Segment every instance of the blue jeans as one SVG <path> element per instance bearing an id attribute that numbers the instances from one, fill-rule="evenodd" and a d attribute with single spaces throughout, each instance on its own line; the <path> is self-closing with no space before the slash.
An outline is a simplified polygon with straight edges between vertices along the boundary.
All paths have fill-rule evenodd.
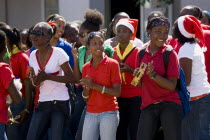
<path id="1" fill-rule="evenodd" d="M 190 113 L 182 121 L 182 140 L 210 140 L 210 127 L 209 129 L 210 121 L 210 94 L 208 94 L 208 95 L 202 98 L 190 102 L 191 108 Z"/>
<path id="2" fill-rule="evenodd" d="M 33 116 L 31 122 L 27 137 L 27 140 L 40 140 L 44 134 L 48 132 L 48 130 L 50 124 L 52 140 L 62 140 L 63 133 L 64 121 L 66 117 L 69 117 L 70 110 L 69 107 L 69 101 L 48 101 L 44 102 L 41 102 L 39 103 Z"/>
<path id="3" fill-rule="evenodd" d="M 5 124 L 1 123 L 0 124 L 0 140 L 7 140 L 6 134 L 5 131 Z"/>
<path id="4" fill-rule="evenodd" d="M 82 136 L 82 140 L 98 140 L 100 133 L 100 136 L 101 140 L 116 140 L 116 133 L 119 122 L 119 112 L 117 111 L 105 111 L 107 112 L 97 113 L 92 113 L 86 112 L 86 114 L 84 123 Z"/>
<path id="5" fill-rule="evenodd" d="M 155 136 L 155 135 L 159 129 L 160 124 L 158 123 L 160 122 L 163 129 L 164 136 L 164 140 L 180 140 L 181 138 L 181 127 L 182 113 L 182 109 L 181 105 L 172 102 L 168 102 L 164 101 L 157 104 L 152 104 L 142 110 L 141 112 L 138 129 L 138 133 L 137 140 L 153 140 Z"/>

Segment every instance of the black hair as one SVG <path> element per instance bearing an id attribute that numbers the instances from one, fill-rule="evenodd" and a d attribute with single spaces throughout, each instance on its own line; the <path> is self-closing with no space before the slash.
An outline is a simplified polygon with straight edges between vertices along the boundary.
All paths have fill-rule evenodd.
<path id="1" fill-rule="evenodd" d="M 178 41 L 180 44 L 181 45 L 185 44 L 187 42 L 191 43 L 191 44 L 196 42 L 198 41 L 194 38 L 187 38 L 184 36 L 183 36 L 178 27 L 178 25 L 177 20 L 174 24 L 173 37 L 178 39 Z"/>
<path id="2" fill-rule="evenodd" d="M 4 31 L 0 30 L 0 53 L 1 53 L 5 50 L 6 42 L 6 33 L 5 35 Z"/>
<path id="3" fill-rule="evenodd" d="M 104 22 L 104 17 L 98 10 L 94 9 L 89 9 L 85 12 L 84 19 L 85 17 L 85 21 L 81 24 L 80 28 L 86 29 L 90 31 L 90 32 L 94 31 L 98 31 L 100 28 L 100 24 L 101 26 Z"/>
<path id="4" fill-rule="evenodd" d="M 208 22 L 210 25 L 210 13 L 207 11 L 202 11 L 203 17 L 206 16 L 208 18 Z"/>
<path id="5" fill-rule="evenodd" d="M 124 12 L 120 12 L 116 14 L 113 18 L 110 24 L 109 23 L 109 27 L 111 32 L 111 37 L 115 36 L 114 31 L 113 33 L 113 28 L 114 24 L 116 21 L 117 20 L 121 17 L 128 18 L 130 18 L 128 14 Z"/>
<path id="6" fill-rule="evenodd" d="M 189 6 L 185 6 L 181 11 L 185 10 L 183 9 L 190 10 L 192 12 L 192 16 L 197 17 L 200 21 L 203 17 L 202 10 L 197 6 L 191 5 L 187 5 Z"/>
<path id="7" fill-rule="evenodd" d="M 4 31 L 9 42 L 9 46 L 12 47 L 11 49 L 10 47 L 11 51 L 13 48 L 13 45 L 16 45 L 18 48 L 19 49 L 24 52 L 24 51 L 21 46 L 20 43 L 21 45 L 20 35 L 20 31 L 16 28 L 12 28 L 8 25 L 4 26 L 0 26 L 0 30 Z"/>
<path id="8" fill-rule="evenodd" d="M 52 38 L 54 36 L 55 32 L 56 31 L 52 28 L 56 27 L 55 28 L 57 27 L 54 25 L 50 25 L 49 23 L 45 22 L 41 22 L 37 23 L 34 27 L 39 26 L 39 27 L 44 28 L 47 30 L 47 34 L 51 36 Z"/>
<path id="9" fill-rule="evenodd" d="M 87 40 L 87 44 L 89 47 L 91 39 L 93 39 L 96 35 L 100 36 L 104 41 L 105 39 L 105 34 L 103 32 L 97 31 L 98 32 L 93 32 L 89 33 Z"/>
<path id="10" fill-rule="evenodd" d="M 146 31 L 150 30 L 154 27 L 160 25 L 165 25 L 169 27 L 167 28 L 170 28 L 170 24 L 167 18 L 161 16 L 157 17 L 159 16 L 154 16 L 156 17 L 153 17 L 149 19 L 147 24 Z M 158 24 L 155 24 L 156 23 Z"/>
<path id="11" fill-rule="evenodd" d="M 150 13 L 147 19 L 149 21 L 151 18 L 156 17 L 165 17 L 163 13 L 160 11 L 154 11 Z"/>
<path id="12" fill-rule="evenodd" d="M 58 14 L 53 14 L 49 16 L 48 16 L 46 20 L 46 22 L 54 22 L 56 19 L 61 18 L 62 18 L 66 23 L 65 18 Z"/>

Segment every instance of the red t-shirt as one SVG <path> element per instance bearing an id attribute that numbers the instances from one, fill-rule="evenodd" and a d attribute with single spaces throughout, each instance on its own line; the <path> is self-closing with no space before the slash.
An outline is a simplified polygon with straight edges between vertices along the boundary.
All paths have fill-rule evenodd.
<path id="1" fill-rule="evenodd" d="M 14 75 L 16 78 L 20 78 L 22 85 L 22 90 L 21 88 L 22 96 L 25 97 L 25 89 L 24 84 L 23 82 L 26 77 L 27 79 L 27 69 L 29 65 L 28 64 L 29 59 L 26 53 L 22 52 L 18 52 L 18 53 L 12 55 L 10 59 L 12 70 L 14 74 Z"/>
<path id="2" fill-rule="evenodd" d="M 161 87 L 153 80 L 146 74 L 147 68 L 142 78 L 142 104 L 141 109 L 145 108 L 146 107 L 151 104 L 161 101 L 167 101 L 174 102 L 180 104 L 181 104 L 178 93 L 175 90 L 173 91 L 168 90 Z M 175 51 L 172 51 L 170 54 L 169 59 L 167 72 L 166 72 L 163 59 L 163 54 L 167 46 L 165 45 L 164 44 L 152 57 L 150 54 L 147 46 L 144 56 L 140 62 L 135 65 L 138 66 L 143 62 L 147 64 L 153 60 L 154 70 L 158 75 L 162 76 L 166 75 L 166 77 L 174 77 L 179 78 L 179 66 L 178 57 Z M 138 62 L 139 61 L 139 57 L 137 57 Z"/>
<path id="3" fill-rule="evenodd" d="M 121 96 L 119 97 L 124 98 L 129 98 L 137 96 L 141 96 L 141 89 L 130 84 L 133 79 L 133 75 L 130 73 L 129 72 L 125 72 L 125 79 L 126 83 L 122 81 L 121 90 Z M 133 69 L 137 68 L 136 67 L 135 65 L 136 63 L 136 58 L 138 53 L 140 49 L 139 47 L 136 47 L 129 55 L 125 61 L 124 63 L 128 65 Z M 115 48 L 112 49 L 114 49 L 114 53 L 113 58 L 114 59 L 118 61 L 120 64 L 120 59 L 117 54 L 116 50 L 116 46 Z M 123 51 L 121 51 L 121 54 L 123 54 Z"/>
<path id="4" fill-rule="evenodd" d="M 14 76 L 8 64 L 2 63 L 0 61 L 0 122 L 6 124 L 8 119 L 7 114 L 8 116 L 8 111 L 6 103 L 6 98 L 8 94 L 7 90 L 10 84 L 10 83 L 14 77 Z"/>
<path id="5" fill-rule="evenodd" d="M 97 84 L 110 88 L 114 87 L 113 86 L 113 84 L 119 83 L 121 82 L 120 71 L 118 62 L 106 56 L 98 65 L 97 68 L 94 68 L 91 63 L 92 63 L 92 60 L 84 65 L 82 71 L 82 78 L 83 78 L 87 75 L 91 77 L 92 81 Z M 87 112 L 95 113 L 99 113 L 107 111 L 113 111 L 118 109 L 118 104 L 116 100 L 116 97 L 109 95 L 105 94 L 101 94 L 101 91 L 96 91 L 98 90 L 91 89 L 90 91 L 90 95 L 88 99 L 87 106 Z"/>

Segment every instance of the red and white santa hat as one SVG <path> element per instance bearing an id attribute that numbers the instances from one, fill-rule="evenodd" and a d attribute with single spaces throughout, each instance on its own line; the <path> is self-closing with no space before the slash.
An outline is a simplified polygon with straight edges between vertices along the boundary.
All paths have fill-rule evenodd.
<path id="1" fill-rule="evenodd" d="M 183 16 L 179 17 L 177 21 L 178 21 L 178 27 L 182 35 L 186 37 L 187 38 L 198 38 L 200 42 L 204 44 L 204 43 L 203 31 L 201 25 L 199 21 L 196 17 L 188 15 Z"/>
<path id="2" fill-rule="evenodd" d="M 116 25 L 116 30 L 119 25 L 123 25 L 129 28 L 133 34 L 132 39 L 133 41 L 135 39 L 138 26 L 138 19 L 129 19 L 125 18 L 127 19 L 123 18 L 125 19 L 120 19 Z"/>

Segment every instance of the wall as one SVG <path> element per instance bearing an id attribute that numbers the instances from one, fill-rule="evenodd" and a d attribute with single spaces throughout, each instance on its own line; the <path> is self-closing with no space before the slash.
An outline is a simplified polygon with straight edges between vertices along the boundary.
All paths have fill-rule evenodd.
<path id="1" fill-rule="evenodd" d="M 90 4 L 89 5 L 89 0 L 59 0 L 59 14 L 63 16 L 64 16 L 64 18 L 68 21 L 80 20 L 82 21 L 84 20 L 83 16 L 84 18 L 84 12 L 89 8 Z"/>
<path id="2" fill-rule="evenodd" d="M 9 25 L 14 26 L 20 29 L 28 28 L 37 23 L 44 20 L 43 18 L 44 13 L 43 4 L 44 0 L 7 0 L 7 2 L 8 8 L 6 8 L 7 12 L 7 22 Z"/>

